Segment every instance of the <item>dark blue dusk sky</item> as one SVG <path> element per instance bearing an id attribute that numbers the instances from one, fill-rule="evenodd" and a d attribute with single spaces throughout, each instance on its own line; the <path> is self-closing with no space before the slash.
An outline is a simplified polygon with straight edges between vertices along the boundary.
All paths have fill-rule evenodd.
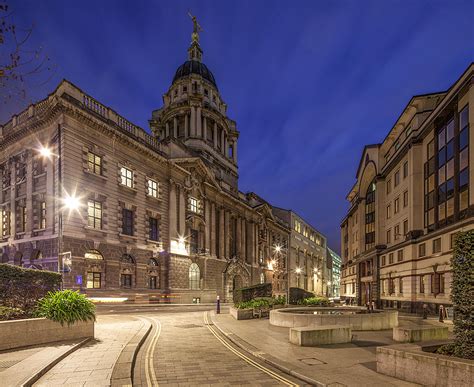
<path id="1" fill-rule="evenodd" d="M 35 1 L 8 1 L 15 12 L 17 24 L 26 26 L 33 22 L 36 26 L 31 43 L 42 44 L 58 68 L 55 78 L 46 86 L 32 92 L 33 98 L 41 98 L 54 89 L 61 78 L 66 78 L 131 121 L 145 128 L 153 110 L 161 106 L 161 96 L 167 90 L 177 67 L 186 59 L 192 25 L 186 13 L 189 7 L 202 25 L 201 44 L 204 51 L 203 60 L 213 72 L 231 118 L 235 119 L 241 134 L 238 152 L 241 191 L 255 191 L 277 206 L 293 209 L 328 237 L 329 245 L 339 251 L 339 224 L 348 207 L 344 198 L 354 182 L 357 165 L 364 144 L 381 142 L 412 95 L 444 90 L 456 80 L 474 58 L 474 1 L 389 1 L 335 1 L 102 1 Z M 4 108 L 0 118 L 4 121 L 8 113 Z"/>

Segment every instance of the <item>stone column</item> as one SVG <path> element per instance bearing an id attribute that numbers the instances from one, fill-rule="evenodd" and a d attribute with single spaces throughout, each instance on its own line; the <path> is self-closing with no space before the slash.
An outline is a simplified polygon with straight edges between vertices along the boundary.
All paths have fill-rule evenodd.
<path id="1" fill-rule="evenodd" d="M 242 243 L 242 232 L 241 228 L 242 224 L 241 219 L 240 217 L 237 217 L 236 222 L 236 247 L 236 253 L 238 257 L 242 257 L 242 251 L 241 247 Z"/>
<path id="2" fill-rule="evenodd" d="M 189 137 L 189 116 L 187 112 L 185 115 L 185 138 Z"/>
<path id="3" fill-rule="evenodd" d="M 170 240 L 176 240 L 178 236 L 177 237 L 178 232 L 177 227 L 177 205 L 176 186 L 174 182 L 170 180 L 169 203 L 169 226 Z"/>
<path id="4" fill-rule="evenodd" d="M 214 122 L 214 127 L 213 138 L 214 148 L 217 148 L 217 132 L 218 128 L 217 126 L 217 122 Z"/>
<path id="5" fill-rule="evenodd" d="M 197 137 L 201 138 L 202 136 L 202 130 L 201 123 L 202 125 L 201 112 L 201 107 L 197 107 L 196 121 L 197 133 Z"/>
<path id="6" fill-rule="evenodd" d="M 207 252 L 207 254 L 210 254 L 210 235 L 211 229 L 210 231 L 211 226 L 210 213 L 210 203 L 207 199 L 205 202 L 205 248 Z"/>
<path id="7" fill-rule="evenodd" d="M 210 254 L 213 255 L 217 255 L 216 248 L 216 212 L 215 203 L 213 202 L 209 205 L 211 205 L 210 212 L 211 217 L 210 220 L 211 224 L 210 241 Z"/>
<path id="8" fill-rule="evenodd" d="M 13 160 L 10 164 L 10 174 L 11 172 L 10 179 L 10 215 L 9 219 L 10 233 L 9 231 L 10 236 L 9 240 L 12 241 L 14 240 L 16 232 L 16 185 L 15 187 L 16 181 L 16 172 L 15 163 Z"/>
<path id="9" fill-rule="evenodd" d="M 26 231 L 25 229 L 26 234 L 25 237 L 30 237 L 33 225 L 33 158 L 30 154 L 27 161 L 26 176 L 27 180 L 26 181 L 26 212 L 27 216 Z"/>
<path id="10" fill-rule="evenodd" d="M 225 136 L 226 138 L 226 134 L 225 130 L 223 130 L 221 136 L 221 147 L 222 153 L 225 155 L 226 154 L 225 149 L 225 145 L 226 141 Z"/>
<path id="11" fill-rule="evenodd" d="M 224 153 L 226 158 L 229 158 L 228 149 L 228 145 L 229 143 L 227 135 L 225 136 L 224 145 Z"/>
<path id="12" fill-rule="evenodd" d="M 241 228 L 242 230 L 241 243 L 241 252 L 242 260 L 243 262 L 247 262 L 247 258 L 246 239 L 246 232 L 247 230 L 246 225 L 246 221 L 244 217 L 242 220 Z"/>
<path id="13" fill-rule="evenodd" d="M 236 164 L 237 162 L 237 141 L 238 140 L 234 139 L 233 144 L 233 160 Z"/>
<path id="14" fill-rule="evenodd" d="M 196 137 L 196 111 L 194 106 L 191 106 L 191 111 L 190 130 L 190 137 Z"/>
<path id="15" fill-rule="evenodd" d="M 219 213 L 219 251 L 218 253 L 219 257 L 223 259 L 225 256 L 225 218 L 224 214 L 225 210 L 221 206 Z"/>
<path id="16" fill-rule="evenodd" d="M 179 233 L 181 236 L 185 236 L 186 230 L 185 220 L 186 206 L 185 200 L 184 189 L 183 187 L 180 187 L 179 196 Z"/>
<path id="17" fill-rule="evenodd" d="M 45 166 L 46 172 L 46 194 L 44 199 L 46 203 L 46 228 L 52 230 L 54 223 L 55 205 L 54 196 L 54 173 L 53 162 L 54 158 L 50 159 L 46 157 L 46 162 Z"/>
<path id="18" fill-rule="evenodd" d="M 202 134 L 203 139 L 207 141 L 207 118 L 205 117 L 203 117 L 203 124 L 204 122 L 203 129 L 203 136 Z"/>
<path id="19" fill-rule="evenodd" d="M 166 122 L 165 127 L 165 139 L 167 136 L 168 138 L 170 134 L 169 127 L 169 122 Z"/>
<path id="20" fill-rule="evenodd" d="M 228 258 L 231 258 L 230 253 L 230 213 L 229 211 L 225 211 L 225 229 L 224 233 L 225 243 L 225 254 L 224 256 Z"/>
<path id="21" fill-rule="evenodd" d="M 173 135 L 176 139 L 178 137 L 177 128 L 177 118 L 176 115 L 173 119 Z"/>

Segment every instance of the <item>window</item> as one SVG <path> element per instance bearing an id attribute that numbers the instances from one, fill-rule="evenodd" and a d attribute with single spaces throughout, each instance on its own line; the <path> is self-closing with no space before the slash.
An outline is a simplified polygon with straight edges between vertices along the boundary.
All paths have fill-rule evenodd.
<path id="1" fill-rule="evenodd" d="M 93 200 L 89 200 L 88 203 L 88 226 L 95 229 L 102 229 L 102 203 L 98 201 Z"/>
<path id="2" fill-rule="evenodd" d="M 399 262 L 403 261 L 403 250 L 398 250 L 397 253 L 397 261 Z"/>
<path id="3" fill-rule="evenodd" d="M 438 239 L 434 239 L 432 243 L 433 243 L 433 250 L 432 248 L 433 253 L 437 253 L 441 252 L 441 238 L 436 238 Z"/>
<path id="4" fill-rule="evenodd" d="M 384 254 L 381 258 L 383 259 L 381 259 L 382 263 L 382 266 L 385 266 L 386 264 L 386 257 Z"/>
<path id="5" fill-rule="evenodd" d="M 183 93 L 186 93 L 187 91 L 187 86 L 183 86 Z"/>
<path id="6" fill-rule="evenodd" d="M 389 289 L 387 290 L 389 290 L 389 294 L 394 294 L 395 292 L 395 283 L 393 278 L 389 278 L 388 280 L 389 286 L 388 284 Z"/>
<path id="7" fill-rule="evenodd" d="M 100 175 L 102 175 L 102 157 L 95 154 L 91 152 L 88 152 L 88 171 L 95 174 Z"/>
<path id="8" fill-rule="evenodd" d="M 121 184 L 127 187 L 132 188 L 133 188 L 134 184 L 133 183 L 133 171 L 125 167 L 121 167 L 120 172 L 121 180 Z"/>
<path id="9" fill-rule="evenodd" d="M 301 233 L 301 223 L 297 220 L 295 218 L 294 223 L 294 230 L 298 232 L 299 233 Z"/>
<path id="10" fill-rule="evenodd" d="M 398 225 L 397 224 L 394 228 L 394 240 L 398 240 L 401 234 L 400 233 L 400 226 Z"/>
<path id="11" fill-rule="evenodd" d="M 192 263 L 189 268 L 189 288 L 193 290 L 196 290 L 200 289 L 200 271 L 199 267 L 196 263 Z"/>
<path id="12" fill-rule="evenodd" d="M 389 204 L 388 206 L 387 204 L 386 211 L 386 215 L 387 219 L 390 219 L 391 217 L 391 204 Z"/>
<path id="13" fill-rule="evenodd" d="M 399 213 L 399 197 L 397 197 L 394 201 L 394 212 L 395 214 Z"/>
<path id="14" fill-rule="evenodd" d="M 450 249 L 453 249 L 454 247 L 456 235 L 458 233 L 451 233 L 450 236 Z"/>
<path id="15" fill-rule="evenodd" d="M 126 264 L 134 265 L 135 263 L 135 261 L 133 257 L 129 254 L 123 254 L 121 258 L 121 262 L 125 263 Z"/>
<path id="16" fill-rule="evenodd" d="M 389 194 L 390 194 L 391 190 L 391 187 L 392 183 L 390 178 L 388 181 L 387 179 L 386 186 L 386 193 Z"/>
<path id="17" fill-rule="evenodd" d="M 131 288 L 132 286 L 132 275 L 130 274 L 121 274 L 121 286 L 124 288 Z"/>
<path id="18" fill-rule="evenodd" d="M 151 217 L 149 219 L 149 239 L 153 241 L 158 241 L 159 239 L 159 224 L 158 219 Z"/>
<path id="19" fill-rule="evenodd" d="M 101 273 L 97 272 L 87 272 L 87 276 L 86 287 L 89 289 L 97 289 L 101 288 Z"/>
<path id="20" fill-rule="evenodd" d="M 408 219 L 407 219 L 403 221 L 403 236 L 404 234 L 405 238 L 408 233 Z"/>
<path id="21" fill-rule="evenodd" d="M 403 177 L 404 179 L 408 177 L 408 161 L 405 161 L 403 165 Z"/>
<path id="22" fill-rule="evenodd" d="M 306 226 L 304 226 L 303 231 L 303 236 L 308 237 L 309 235 L 308 227 Z"/>
<path id="23" fill-rule="evenodd" d="M 444 288 L 444 274 L 435 272 L 436 273 L 431 274 L 431 292 L 435 295 L 444 293 L 445 289 Z"/>
<path id="24" fill-rule="evenodd" d="M 158 182 L 155 182 L 157 181 L 151 179 L 147 179 L 147 195 L 154 198 L 158 198 L 159 197 Z"/>
<path id="25" fill-rule="evenodd" d="M 122 234 L 133 236 L 134 232 L 134 226 L 133 228 L 134 222 L 134 214 L 133 210 L 125 209 L 126 208 L 122 209 Z"/>
<path id="26" fill-rule="evenodd" d="M 376 186 L 374 180 L 369 186 L 366 193 L 365 208 L 365 245 L 366 251 L 375 246 L 375 200 Z"/>
<path id="27" fill-rule="evenodd" d="M 156 289 L 157 287 L 157 276 L 150 276 L 149 279 L 149 289 Z"/>
<path id="28" fill-rule="evenodd" d="M 193 197 L 189 197 L 188 201 L 189 209 L 192 212 L 196 213 L 200 213 L 200 201 L 197 199 Z"/>
<path id="29" fill-rule="evenodd" d="M 40 201 L 39 216 L 39 225 L 40 229 L 45 229 L 46 227 L 46 203 L 47 202 L 43 201 L 41 203 Z"/>
<path id="30" fill-rule="evenodd" d="M 403 278 L 399 278 L 399 293 L 402 294 L 403 294 Z"/>
<path id="31" fill-rule="evenodd" d="M 387 229 L 386 236 L 386 243 L 389 244 L 391 243 L 391 229 L 389 229 L 388 231 Z"/>
<path id="32" fill-rule="evenodd" d="M 425 276 L 423 275 L 422 274 L 419 278 L 419 292 L 421 293 L 425 293 Z"/>
<path id="33" fill-rule="evenodd" d="M 393 253 L 389 253 L 389 264 L 393 264 L 394 259 L 394 255 Z"/>
<path id="34" fill-rule="evenodd" d="M 265 277 L 264 273 L 261 273 L 260 276 L 260 284 L 266 283 L 265 282 Z"/>
<path id="35" fill-rule="evenodd" d="M 20 208 L 20 217 L 21 222 L 20 225 L 21 229 L 21 232 L 26 232 L 27 224 L 27 210 L 26 206 L 24 206 Z"/>
<path id="36" fill-rule="evenodd" d="M 1 213 L 1 229 L 2 237 L 5 237 L 9 235 L 10 233 L 10 212 L 6 210 L 2 210 Z"/>
<path id="37" fill-rule="evenodd" d="M 398 170 L 395 172 L 394 179 L 394 187 L 397 187 L 399 185 L 400 181 L 400 170 Z"/>
<path id="38" fill-rule="evenodd" d="M 425 243 L 423 243 L 418 246 L 418 256 L 420 257 L 424 257 L 426 254 L 426 247 Z"/>
<path id="39" fill-rule="evenodd" d="M 408 206 L 408 191 L 404 191 L 403 196 L 403 206 L 404 208 Z"/>

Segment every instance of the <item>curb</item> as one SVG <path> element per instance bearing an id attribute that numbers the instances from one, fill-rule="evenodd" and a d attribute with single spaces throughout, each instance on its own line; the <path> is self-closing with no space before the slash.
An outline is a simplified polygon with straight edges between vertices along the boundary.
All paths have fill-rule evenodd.
<path id="1" fill-rule="evenodd" d="M 45 366 L 35 374 L 29 377 L 22 385 L 22 387 L 29 387 L 31 386 L 50 370 L 58 363 L 72 353 L 84 345 L 84 344 L 93 339 L 93 338 L 89 337 L 89 338 L 84 339 L 62 354 Z"/>
<path id="2" fill-rule="evenodd" d="M 115 387 L 122 386 L 132 386 L 133 382 L 134 370 L 137 355 L 141 347 L 148 336 L 152 329 L 152 325 L 149 321 L 140 319 L 144 323 L 142 328 L 132 337 L 122 350 L 114 366 L 110 380 L 111 386 Z"/>
<path id="3" fill-rule="evenodd" d="M 238 347 L 255 357 L 283 372 L 298 379 L 315 386 L 323 387 L 327 386 L 327 385 L 305 375 L 295 371 L 283 365 L 275 360 L 276 358 L 264 352 L 260 351 L 247 342 L 236 335 L 232 333 L 228 333 L 223 330 L 213 319 L 214 313 L 210 314 L 211 320 L 215 327 L 229 340 Z M 256 350 L 251 349 L 252 347 Z"/>

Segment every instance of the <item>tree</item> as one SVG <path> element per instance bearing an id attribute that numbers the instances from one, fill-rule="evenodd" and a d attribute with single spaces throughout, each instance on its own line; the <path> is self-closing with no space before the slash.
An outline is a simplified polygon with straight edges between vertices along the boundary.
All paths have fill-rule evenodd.
<path id="1" fill-rule="evenodd" d="M 453 269 L 453 278 L 451 290 L 451 297 L 453 302 L 454 316 L 454 333 L 455 337 L 454 346 L 454 355 L 460 357 L 470 359 L 474 359 L 474 230 L 457 233 L 454 243 L 454 250 L 451 264 Z"/>
<path id="2" fill-rule="evenodd" d="M 30 42 L 33 31 L 33 25 L 25 29 L 18 28 L 13 19 L 13 13 L 6 2 L 0 0 L 0 104 L 4 105 L 16 100 L 25 101 L 28 97 L 27 91 L 33 88 L 41 86 L 51 79 L 54 72 L 55 68 L 41 46 L 37 48 L 32 48 Z"/>

